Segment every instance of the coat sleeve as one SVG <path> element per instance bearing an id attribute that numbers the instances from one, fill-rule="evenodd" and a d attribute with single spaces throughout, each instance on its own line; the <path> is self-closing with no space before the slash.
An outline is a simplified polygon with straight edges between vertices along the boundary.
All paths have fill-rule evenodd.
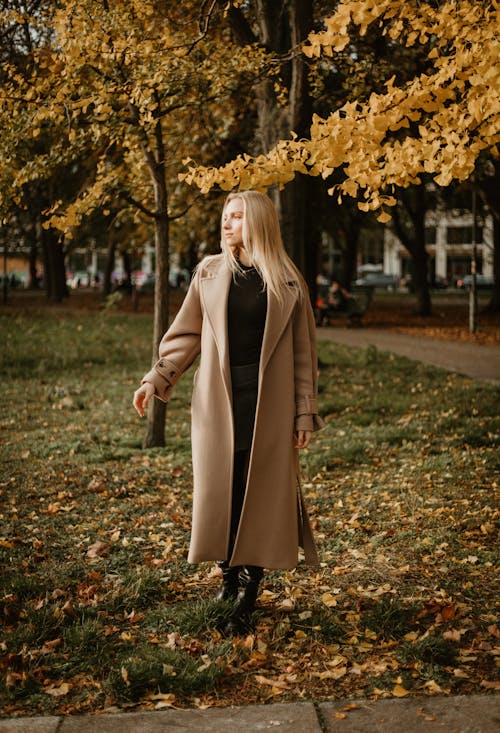
<path id="1" fill-rule="evenodd" d="M 173 387 L 182 374 L 186 371 L 196 358 L 200 351 L 202 315 L 199 292 L 199 269 L 193 279 L 180 309 L 171 325 L 163 336 L 159 346 L 159 359 L 148 373 L 144 375 L 141 383 L 149 382 L 155 386 L 155 396 L 163 401 L 167 402 L 170 397 Z"/>
<path id="2" fill-rule="evenodd" d="M 295 410 L 295 430 L 316 431 L 323 427 L 324 423 L 318 412 L 318 373 L 316 335 L 316 331 L 313 313 L 307 292 L 302 300 L 296 304 L 293 327 L 294 343 Z"/>

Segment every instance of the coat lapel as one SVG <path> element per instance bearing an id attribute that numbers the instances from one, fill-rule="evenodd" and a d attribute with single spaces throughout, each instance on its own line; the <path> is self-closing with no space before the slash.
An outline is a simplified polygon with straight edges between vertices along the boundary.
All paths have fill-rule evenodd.
<path id="1" fill-rule="evenodd" d="M 280 304 L 277 299 L 272 293 L 268 291 L 268 300 L 267 313 L 260 360 L 260 372 L 263 373 L 282 334 L 285 329 L 297 300 L 294 290 L 290 289 L 285 292 L 283 304 Z"/>
<path id="2" fill-rule="evenodd" d="M 232 272 L 223 264 L 214 270 L 210 269 L 200 279 L 200 289 L 206 317 L 208 318 L 218 350 L 220 365 L 228 395 L 231 396 L 231 383 L 229 359 L 229 347 L 227 333 L 227 304 Z"/>

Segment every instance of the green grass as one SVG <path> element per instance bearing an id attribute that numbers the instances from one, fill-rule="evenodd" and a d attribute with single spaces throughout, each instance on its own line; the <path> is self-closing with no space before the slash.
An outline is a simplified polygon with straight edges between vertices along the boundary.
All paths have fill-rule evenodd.
<path id="1" fill-rule="evenodd" d="M 167 410 L 167 446 L 163 449 L 141 450 L 144 425 L 131 408 L 132 393 L 150 361 L 151 316 L 110 313 L 47 316 L 15 312 L 0 317 L 0 417 L 2 431 L 0 493 L 0 612 L 3 620 L 0 700 L 6 715 L 92 711 L 114 707 L 154 708 L 166 696 L 178 706 L 234 704 L 264 701 L 275 695 L 284 700 L 390 695 L 398 675 L 411 692 L 484 692 L 493 677 L 497 558 L 495 501 L 498 487 L 498 389 L 372 349 L 356 350 L 320 343 L 320 407 L 327 424 L 301 456 L 303 486 L 320 552 L 321 567 L 266 574 L 253 633 L 246 638 L 224 639 L 219 633 L 230 608 L 213 600 L 219 582 L 210 565 L 191 566 L 187 562 L 192 484 L 189 434 L 191 371 L 180 381 Z M 261 678 L 279 680 L 278 688 L 259 682 Z M 63 695 L 51 694 L 67 682 Z"/>

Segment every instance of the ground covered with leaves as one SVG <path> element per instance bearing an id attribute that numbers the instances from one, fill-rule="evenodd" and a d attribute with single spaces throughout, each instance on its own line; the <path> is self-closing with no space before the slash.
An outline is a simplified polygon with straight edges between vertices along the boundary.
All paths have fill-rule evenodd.
<path id="1" fill-rule="evenodd" d="M 482 693 L 499 688 L 495 672 L 498 649 L 496 562 L 499 435 L 498 388 L 374 350 L 352 350 L 328 343 L 320 344 L 320 408 L 327 424 L 302 457 L 303 484 L 321 555 L 320 568 L 266 573 L 252 634 L 226 639 L 216 629 L 229 609 L 213 599 L 220 582 L 215 566 L 187 564 L 192 484 L 189 437 L 189 400 L 192 372 L 181 380 L 168 407 L 167 447 L 145 451 L 141 447 L 144 426 L 131 408 L 132 392 L 150 360 L 150 314 L 91 312 L 37 315 L 12 309 L 1 317 L 1 457 L 0 603 L 1 617 L 0 705 L 4 715 L 39 714 L 239 704 L 266 701 Z"/>

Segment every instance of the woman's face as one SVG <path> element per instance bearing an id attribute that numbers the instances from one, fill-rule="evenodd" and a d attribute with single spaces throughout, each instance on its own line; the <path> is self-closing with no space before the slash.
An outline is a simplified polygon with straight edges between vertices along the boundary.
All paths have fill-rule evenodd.
<path id="1" fill-rule="evenodd" d="M 241 198 L 234 198 L 229 202 L 224 211 L 222 225 L 225 242 L 231 249 L 235 257 L 239 250 L 244 248 L 242 236 L 243 232 L 244 213 L 243 202 Z"/>

